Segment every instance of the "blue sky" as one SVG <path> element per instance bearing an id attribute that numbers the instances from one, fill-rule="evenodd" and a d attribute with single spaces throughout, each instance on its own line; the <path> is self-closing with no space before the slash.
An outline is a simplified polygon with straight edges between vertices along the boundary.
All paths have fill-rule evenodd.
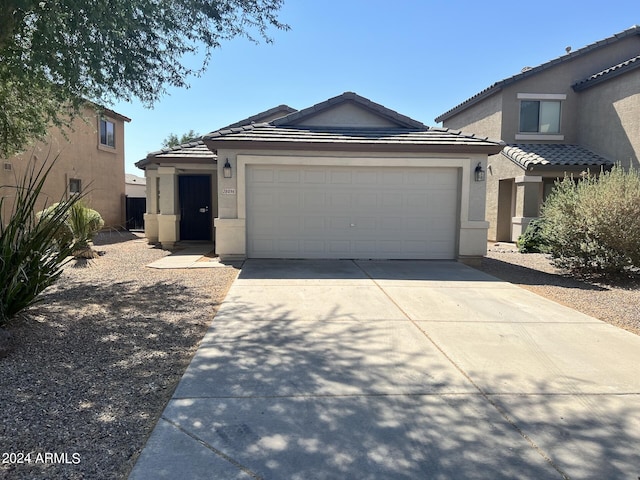
<path id="1" fill-rule="evenodd" d="M 150 110 L 138 103 L 116 103 L 112 108 L 133 120 L 125 126 L 126 172 L 143 175 L 133 164 L 161 147 L 162 141 L 171 133 L 182 134 L 192 129 L 203 134 L 281 104 L 302 109 L 349 90 L 429 125 L 435 125 L 435 117 L 495 82 L 518 73 L 526 66 L 535 66 L 564 54 L 567 46 L 577 49 L 640 23 L 640 7 L 636 0 L 603 2 L 588 0 L 580 2 L 540 0 L 536 2 L 498 1 L 491 2 L 416 0 L 286 0 L 279 19 L 291 26 L 291 30 L 270 32 L 275 43 L 252 43 L 245 39 L 233 39 L 214 52 L 208 71 L 202 77 L 190 79 L 190 89 L 172 89 Z"/>

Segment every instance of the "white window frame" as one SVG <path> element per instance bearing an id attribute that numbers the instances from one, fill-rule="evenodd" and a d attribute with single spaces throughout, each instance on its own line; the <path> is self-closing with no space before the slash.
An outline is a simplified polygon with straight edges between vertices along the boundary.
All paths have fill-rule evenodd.
<path id="1" fill-rule="evenodd" d="M 559 124 L 561 127 L 562 117 L 562 113 L 563 107 L 562 103 L 566 98 L 566 94 L 548 94 L 526 93 L 517 93 L 518 105 L 518 131 L 520 127 L 520 106 L 522 100 L 539 101 L 560 101 L 560 113 Z M 518 132 L 515 136 L 515 140 L 564 140 L 564 135 L 560 133 Z"/>

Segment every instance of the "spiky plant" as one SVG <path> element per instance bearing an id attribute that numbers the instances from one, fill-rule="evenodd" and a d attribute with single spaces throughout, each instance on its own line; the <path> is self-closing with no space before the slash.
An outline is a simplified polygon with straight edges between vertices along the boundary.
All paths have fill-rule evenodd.
<path id="1" fill-rule="evenodd" d="M 61 239 L 59 233 L 70 211 L 82 197 L 75 196 L 68 200 L 61 201 L 46 215 L 35 215 L 36 206 L 43 192 L 43 186 L 56 160 L 46 161 L 39 165 L 33 157 L 28 163 L 24 176 L 20 179 L 16 178 L 16 185 L 0 185 L 0 279 L 0 328 L 21 311 L 36 302 L 40 293 L 58 279 L 66 262 L 72 251 L 72 243 Z M 13 197 L 14 203 L 8 218 L 3 218 L 2 213 L 6 197 Z"/>
<path id="2" fill-rule="evenodd" d="M 104 222 L 100 214 L 96 211 L 87 207 L 82 202 L 76 202 L 69 212 L 68 223 L 73 236 L 74 245 L 73 250 L 73 256 L 77 258 L 93 258 L 97 257 L 97 253 L 92 249 L 91 243 L 96 233 L 100 231 L 104 226 Z"/>

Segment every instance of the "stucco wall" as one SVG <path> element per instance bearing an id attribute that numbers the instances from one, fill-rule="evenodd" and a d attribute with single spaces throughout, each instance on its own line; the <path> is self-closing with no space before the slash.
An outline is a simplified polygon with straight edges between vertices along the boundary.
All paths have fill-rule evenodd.
<path id="1" fill-rule="evenodd" d="M 523 169 L 506 158 L 501 154 L 489 156 L 488 165 L 486 187 L 487 194 L 486 203 L 486 218 L 489 223 L 488 236 L 488 240 L 493 241 L 498 240 L 497 235 L 499 191 L 500 180 L 508 179 L 512 179 L 525 173 Z M 506 200 L 510 203 L 510 199 Z"/>
<path id="2" fill-rule="evenodd" d="M 96 210 L 102 215 L 106 226 L 119 227 L 124 225 L 124 206 L 125 184 L 124 161 L 124 120 L 107 116 L 104 117 L 115 123 L 115 148 L 99 146 L 99 118 L 95 111 L 87 107 L 83 114 L 83 118 L 77 118 L 73 123 L 73 129 L 66 131 L 66 139 L 59 129 L 52 129 L 46 141 L 37 143 L 22 154 L 2 160 L 2 164 L 11 164 L 11 171 L 0 168 L 0 184 L 5 185 L 16 185 L 16 179 L 23 175 L 30 159 L 35 157 L 39 165 L 58 156 L 54 166 L 48 177 L 43 190 L 44 195 L 37 208 L 41 210 L 45 203 L 54 203 L 67 196 L 69 179 L 80 179 L 83 191 L 88 191 L 84 201 L 87 205 Z M 8 201 L 3 214 L 4 219 L 12 207 L 12 202 Z"/>
<path id="3" fill-rule="evenodd" d="M 640 151 L 640 69 L 636 70 L 594 86 L 579 93 L 580 97 L 580 109 L 578 117 L 579 133 L 579 142 L 587 148 L 615 162 L 619 162 L 626 167 L 630 166 L 639 167 Z"/>
<path id="4" fill-rule="evenodd" d="M 500 94 L 496 94 L 443 122 L 443 127 L 464 131 L 466 133 L 474 133 L 483 135 L 493 139 L 500 139 L 502 132 L 502 98 Z"/>
<path id="5" fill-rule="evenodd" d="M 344 103 L 322 111 L 317 114 L 304 119 L 305 120 L 297 124 L 301 126 L 325 126 L 329 125 L 335 127 L 352 127 L 355 125 L 359 127 L 386 128 L 398 128 L 396 124 L 381 117 L 380 115 L 369 112 L 360 106 L 349 103 Z"/>

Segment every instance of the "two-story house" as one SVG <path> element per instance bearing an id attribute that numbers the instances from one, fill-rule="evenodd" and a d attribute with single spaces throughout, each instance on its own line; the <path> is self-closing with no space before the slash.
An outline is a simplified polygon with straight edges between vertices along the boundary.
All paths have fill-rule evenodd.
<path id="1" fill-rule="evenodd" d="M 487 219 L 490 223 L 488 238 L 495 241 L 515 241 L 531 220 L 539 215 L 540 205 L 553 187 L 555 180 L 566 175 L 578 176 L 588 170 L 595 174 L 619 162 L 625 167 L 637 167 L 640 155 L 640 25 L 634 27 L 574 51 L 567 48 L 567 54 L 536 67 L 525 67 L 519 74 L 497 82 L 436 118 L 445 127 L 501 139 L 508 144 L 501 153 L 490 157 L 487 169 Z"/>
<path id="2" fill-rule="evenodd" d="M 21 154 L 1 160 L 0 183 L 3 187 L 0 193 L 5 199 L 2 215 L 3 219 L 7 218 L 13 208 L 12 189 L 24 174 L 31 160 L 36 161 L 38 165 L 56 159 L 53 167 L 46 180 L 38 209 L 80 192 L 86 193 L 84 201 L 87 205 L 100 213 L 105 221 L 105 226 L 117 228 L 124 226 L 125 222 L 124 203 L 125 196 L 124 149 L 124 124 L 131 119 L 108 109 L 98 109 L 88 104 L 80 115 L 73 120 L 71 127 L 63 131 L 58 128 L 52 128 L 45 140 L 36 143 Z"/>

